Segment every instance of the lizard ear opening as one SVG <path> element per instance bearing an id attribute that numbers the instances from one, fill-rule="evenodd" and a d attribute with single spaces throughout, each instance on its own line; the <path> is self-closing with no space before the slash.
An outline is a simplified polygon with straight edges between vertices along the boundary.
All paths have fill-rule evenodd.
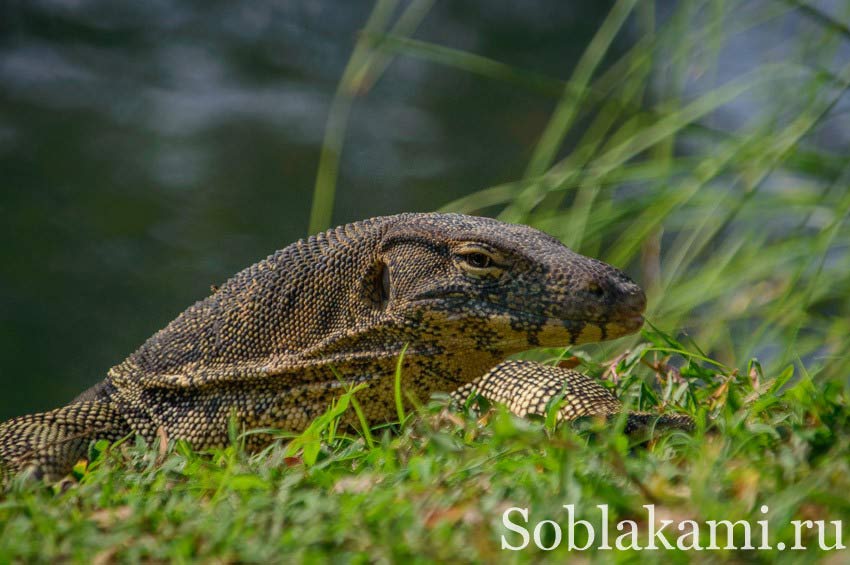
<path id="1" fill-rule="evenodd" d="M 377 261 L 370 270 L 369 274 L 365 280 L 366 284 L 366 291 L 369 299 L 376 309 L 385 310 L 388 305 L 391 293 L 391 284 L 388 266 L 383 261 Z"/>
<path id="2" fill-rule="evenodd" d="M 380 263 L 379 266 L 380 273 L 379 274 L 379 287 L 380 305 L 382 310 L 386 308 L 389 302 L 391 288 L 390 285 L 390 275 L 388 267 L 384 263 Z"/>

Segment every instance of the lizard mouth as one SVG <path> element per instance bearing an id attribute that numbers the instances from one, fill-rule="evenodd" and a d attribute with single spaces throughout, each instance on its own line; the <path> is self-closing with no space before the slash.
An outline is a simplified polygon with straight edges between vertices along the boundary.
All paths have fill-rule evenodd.
<path id="1" fill-rule="evenodd" d="M 633 331 L 637 331 L 643 326 L 645 321 L 644 316 L 640 314 L 637 314 L 626 318 L 620 323 L 624 328 L 629 328 Z"/>
<path id="2" fill-rule="evenodd" d="M 459 310 L 464 313 L 459 316 L 454 311 L 449 315 L 453 317 L 464 318 L 468 316 L 475 317 L 489 317 L 495 323 L 508 323 L 513 329 L 524 329 L 535 334 L 547 328 L 551 331 L 565 331 L 569 333 L 571 343 L 575 344 L 601 341 L 618 338 L 638 331 L 644 324 L 643 313 L 633 313 L 615 318 L 595 317 L 565 317 L 549 315 L 545 313 L 513 308 L 498 303 L 457 297 L 457 301 L 466 307 Z M 419 302 L 434 302 L 431 298 Z M 442 311 L 438 308 L 431 311 Z"/>
<path id="3" fill-rule="evenodd" d="M 602 334 L 600 339 L 591 341 L 599 341 L 621 337 L 638 331 L 644 324 L 644 318 L 642 313 L 633 313 L 629 315 L 614 318 L 600 317 L 562 317 L 504 307 L 500 305 L 495 305 L 497 310 L 526 319 L 537 320 L 544 323 L 555 324 L 560 324 L 574 332 L 576 327 L 582 333 L 582 328 L 592 326 L 598 328 Z"/>
<path id="4" fill-rule="evenodd" d="M 612 339 L 624 336 L 635 332 L 641 329 L 644 323 L 644 317 L 641 315 L 635 315 L 618 320 L 608 321 L 601 325 L 604 333 L 604 339 Z"/>

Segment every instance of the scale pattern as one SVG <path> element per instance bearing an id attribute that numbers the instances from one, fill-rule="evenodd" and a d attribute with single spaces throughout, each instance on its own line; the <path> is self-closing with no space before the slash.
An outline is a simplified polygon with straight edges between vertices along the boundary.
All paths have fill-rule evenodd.
<path id="1" fill-rule="evenodd" d="M 451 394 L 454 401 L 463 404 L 476 395 L 480 395 L 489 401 L 503 404 L 513 413 L 524 418 L 529 415 L 545 417 L 553 402 L 558 402 L 557 421 L 568 421 L 587 416 L 605 416 L 615 420 L 623 410 L 623 405 L 610 391 L 588 376 L 575 371 L 529 361 L 511 360 L 499 364 L 478 379 L 459 388 Z M 651 427 L 658 429 L 678 429 L 689 430 L 693 428 L 693 422 L 689 416 L 682 414 L 668 414 L 660 415 L 647 412 L 630 412 L 627 416 L 624 431 L 629 433 Z"/>
<path id="2" fill-rule="evenodd" d="M 8 474 L 28 467 L 51 480 L 64 475 L 95 438 L 115 439 L 134 432 L 150 441 L 164 433 L 168 438 L 188 440 L 197 450 L 226 444 L 231 417 L 246 429 L 271 427 L 300 432 L 351 384 L 367 383 L 368 389 L 357 394 L 367 418 L 375 424 L 393 419 L 396 412 L 393 387 L 396 364 L 403 349 L 402 385 L 406 393 L 422 401 L 434 392 L 478 391 L 524 415 L 538 410 L 567 383 L 563 417 L 568 420 L 577 414 L 617 412 L 619 404 L 604 387 L 576 373 L 529 363 L 498 364 L 511 354 L 537 347 L 583 343 L 620 337 L 640 329 L 646 299 L 640 288 L 614 267 L 571 251 L 553 237 L 527 226 L 506 224 L 487 218 L 435 213 L 380 217 L 341 226 L 292 244 L 240 272 L 155 334 L 99 383 L 62 409 L 15 419 L 0 425 L 0 467 Z M 250 447 L 260 447 L 270 440 L 266 435 L 250 435 Z"/>

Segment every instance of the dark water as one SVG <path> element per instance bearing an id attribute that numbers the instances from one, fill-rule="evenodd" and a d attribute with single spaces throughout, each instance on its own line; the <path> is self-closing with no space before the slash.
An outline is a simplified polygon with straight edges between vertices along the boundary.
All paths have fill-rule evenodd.
<path id="1" fill-rule="evenodd" d="M 328 107 L 359 30 L 371 11 L 372 2 L 256 0 L 209 2 L 32 1 L 5 1 L 0 8 L 0 250 L 0 418 L 57 406 L 97 380 L 160 327 L 231 274 L 306 234 L 311 197 Z M 471 191 L 520 177 L 553 105 L 553 99 L 410 58 L 396 60 L 373 90 L 355 102 L 342 161 L 333 223 L 396 212 L 430 210 Z M 497 1 L 440 2 L 429 14 L 415 37 L 473 52 L 556 77 L 566 77 L 610 6 L 610 2 Z"/>

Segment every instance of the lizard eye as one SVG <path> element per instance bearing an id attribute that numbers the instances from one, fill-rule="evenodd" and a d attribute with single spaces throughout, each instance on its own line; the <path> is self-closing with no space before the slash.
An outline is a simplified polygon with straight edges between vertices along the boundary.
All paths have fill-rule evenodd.
<path id="1" fill-rule="evenodd" d="M 471 253 L 463 255 L 464 260 L 471 266 L 475 268 L 482 269 L 489 268 L 492 264 L 492 259 L 487 255 L 483 253 Z"/>
<path id="2" fill-rule="evenodd" d="M 456 265 L 468 275 L 474 278 L 489 277 L 497 277 L 503 272 L 504 268 L 505 259 L 498 251 L 490 249 L 479 244 L 473 244 L 469 243 L 461 246 L 455 250 Z"/>

